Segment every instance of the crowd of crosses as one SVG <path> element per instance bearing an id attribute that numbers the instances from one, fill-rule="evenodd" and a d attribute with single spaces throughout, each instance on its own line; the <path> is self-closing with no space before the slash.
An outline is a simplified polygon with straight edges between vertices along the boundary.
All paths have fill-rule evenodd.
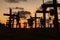
<path id="1" fill-rule="evenodd" d="M 53 0 L 53 3 L 51 4 L 45 4 L 44 1 L 45 0 L 43 0 L 43 4 L 41 5 L 43 10 L 42 11 L 38 10 L 36 10 L 35 17 L 34 16 L 35 20 L 35 28 L 36 26 L 36 19 L 39 17 L 36 17 L 36 13 L 43 13 L 43 20 L 44 18 L 43 25 L 45 29 L 46 25 L 46 13 L 51 13 L 52 14 L 53 12 L 54 16 L 54 20 L 55 24 L 54 22 L 54 27 L 58 29 L 58 16 L 57 7 L 60 7 L 60 3 L 57 3 L 57 0 Z M 19 13 L 18 15 L 12 15 L 12 9 L 10 7 L 10 14 L 5 14 L 3 15 L 9 16 L 9 27 L 13 27 L 11 25 L 12 20 L 11 20 L 13 16 L 17 16 L 16 21 L 17 19 L 17 27 L 19 25 L 20 27 L 19 19 L 20 21 L 19 17 Z M 49 11 L 46 11 L 48 7 L 49 8 L 52 7 L 54 8 Z M 29 22 L 31 25 L 30 25 L 32 29 L 32 25 L 33 24 L 31 24 L 33 21 L 30 23 L 31 22 Z M 29 20 L 33 20 L 31 16 L 31 19 Z M 24 24 L 25 24 L 25 23 L 24 22 Z"/>
<path id="2" fill-rule="evenodd" d="M 20 23 L 19 23 L 20 17 L 19 17 L 19 12 L 17 13 L 17 15 L 14 14 L 12 14 L 12 9 L 21 9 L 21 10 L 24 10 L 24 8 L 18 8 L 17 6 L 16 8 L 10 8 L 10 14 L 4 14 L 5 16 L 9 16 L 8 24 L 7 24 L 10 28 L 13 28 L 14 25 L 14 19 L 16 19 L 17 22 L 17 26 L 19 26 L 20 27 Z M 13 23 L 12 22 L 13 22 Z M 12 24 L 12 25 L 11 25 Z"/>
<path id="3" fill-rule="evenodd" d="M 46 13 L 50 13 L 47 11 L 45 10 L 48 8 L 53 7 L 55 9 L 51 9 L 50 12 L 51 13 L 54 13 L 54 18 L 55 16 L 54 21 L 55 19 L 55 25 L 54 23 L 55 26 L 53 27 L 58 28 L 58 16 L 57 7 L 60 7 L 60 3 L 57 3 L 57 0 L 53 0 L 53 3 L 51 4 L 44 4 L 43 2 L 42 9 L 44 10 L 41 11 L 37 10 L 36 13 L 43 13 L 44 22 L 45 23 L 43 24 L 45 29 L 46 25 Z M 44 3 L 44 0 L 43 1 Z"/>

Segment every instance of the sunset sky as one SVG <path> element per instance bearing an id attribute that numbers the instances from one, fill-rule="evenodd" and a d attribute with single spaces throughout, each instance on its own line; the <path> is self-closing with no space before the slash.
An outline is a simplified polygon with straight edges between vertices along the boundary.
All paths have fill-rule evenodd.
<path id="1" fill-rule="evenodd" d="M 9 17 L 7 17 L 2 14 L 7 13 L 9 13 L 9 8 L 20 7 L 24 8 L 26 11 L 30 11 L 32 14 L 32 16 L 34 16 L 34 12 L 35 13 L 37 8 L 39 8 L 42 3 L 42 0 L 29 0 L 25 1 L 17 0 L 17 2 L 16 2 L 13 0 L 12 2 L 10 1 L 11 2 L 4 0 L 0 0 L 0 19 L 2 23 L 5 23 L 8 18 Z M 50 0 L 45 0 L 45 2 L 48 1 Z M 59 0 L 58 1 L 60 2 Z"/>

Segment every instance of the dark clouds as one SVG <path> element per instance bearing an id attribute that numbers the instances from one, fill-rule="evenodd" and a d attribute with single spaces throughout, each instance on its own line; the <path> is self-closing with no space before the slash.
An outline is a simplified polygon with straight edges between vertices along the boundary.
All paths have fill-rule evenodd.
<path id="1" fill-rule="evenodd" d="M 28 1 L 26 0 L 5 0 L 5 2 L 12 3 L 19 3 L 21 1 Z"/>
<path id="2" fill-rule="evenodd" d="M 19 11 L 17 14 L 19 13 L 20 18 L 25 18 L 26 19 L 27 18 L 26 15 L 30 15 L 32 13 L 28 11 Z"/>

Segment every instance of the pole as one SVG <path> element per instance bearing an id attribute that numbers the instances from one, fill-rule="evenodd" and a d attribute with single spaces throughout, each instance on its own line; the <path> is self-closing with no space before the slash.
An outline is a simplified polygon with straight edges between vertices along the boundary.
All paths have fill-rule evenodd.
<path id="1" fill-rule="evenodd" d="M 10 13 L 9 24 L 9 28 L 11 28 L 11 21 L 12 9 L 10 7 Z"/>
<path id="2" fill-rule="evenodd" d="M 35 14 L 35 29 L 36 27 L 36 12 Z"/>
<path id="3" fill-rule="evenodd" d="M 55 28 L 59 29 L 58 28 L 58 17 L 57 6 L 57 0 L 53 0 L 54 10 L 55 22 L 56 26 L 55 24 Z"/>

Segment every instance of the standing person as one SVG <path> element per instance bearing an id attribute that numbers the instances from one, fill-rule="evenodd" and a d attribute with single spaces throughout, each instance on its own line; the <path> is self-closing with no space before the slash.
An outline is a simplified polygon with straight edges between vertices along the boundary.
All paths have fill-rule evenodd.
<path id="1" fill-rule="evenodd" d="M 15 14 L 13 14 L 12 19 L 13 19 L 12 22 L 12 29 L 14 26 L 15 15 L 14 17 Z"/>
<path id="2" fill-rule="evenodd" d="M 16 16 L 16 19 L 17 23 L 16 27 L 19 26 L 20 28 L 20 25 L 19 20 L 20 22 L 19 11 Z"/>
<path id="3" fill-rule="evenodd" d="M 30 15 L 30 19 L 28 19 L 28 24 L 30 27 L 31 29 L 33 26 L 33 19 Z"/>
<path id="4" fill-rule="evenodd" d="M 28 27 L 27 26 L 27 22 L 24 22 L 24 28 Z"/>
<path id="5" fill-rule="evenodd" d="M 56 23 L 56 19 L 54 17 L 53 24 L 55 28 L 57 24 Z"/>
<path id="6" fill-rule="evenodd" d="M 41 17 L 40 21 L 41 25 L 42 28 L 43 26 L 44 21 L 42 17 Z"/>
<path id="7" fill-rule="evenodd" d="M 50 16 L 49 19 L 49 23 L 50 23 L 49 27 L 52 27 L 52 20 Z"/>

